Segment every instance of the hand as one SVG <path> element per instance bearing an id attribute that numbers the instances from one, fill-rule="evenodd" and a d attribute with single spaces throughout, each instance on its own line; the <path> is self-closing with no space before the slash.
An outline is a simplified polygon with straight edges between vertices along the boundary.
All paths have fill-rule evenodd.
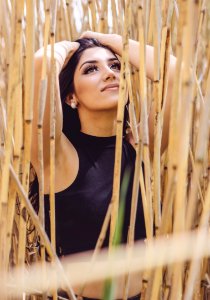
<path id="1" fill-rule="evenodd" d="M 100 32 L 89 31 L 85 31 L 85 33 L 84 31 L 80 37 L 81 38 L 94 38 L 101 42 L 102 44 L 103 37 L 104 37 L 108 34 L 98 33 Z"/>
<path id="2" fill-rule="evenodd" d="M 79 37 L 82 38 L 93 38 L 97 39 L 100 43 L 111 48 L 112 48 L 112 42 L 115 40 L 120 38 L 120 36 L 116 34 L 107 34 L 96 32 L 90 31 L 86 31 Z"/>
<path id="3" fill-rule="evenodd" d="M 94 38 L 98 40 L 99 42 L 105 46 L 107 46 L 115 53 L 121 56 L 122 54 L 122 38 L 120 35 L 116 34 L 105 34 L 97 32 L 89 31 L 87 31 L 83 33 L 80 38 Z"/>
<path id="4" fill-rule="evenodd" d="M 56 64 L 58 73 L 65 67 L 69 60 L 75 52 L 79 47 L 79 43 L 77 42 L 62 41 L 54 44 L 54 57 L 56 61 Z M 35 54 L 35 58 L 42 58 L 44 55 L 44 47 L 40 48 Z M 49 62 L 50 62 L 51 56 L 51 45 L 48 45 L 47 48 L 47 57 Z"/>
<path id="5" fill-rule="evenodd" d="M 66 52 L 67 50 L 67 55 L 64 62 L 62 66 L 62 70 L 64 68 L 70 59 L 73 55 L 78 49 L 80 45 L 78 42 L 66 42 L 68 43 L 67 45 Z"/>

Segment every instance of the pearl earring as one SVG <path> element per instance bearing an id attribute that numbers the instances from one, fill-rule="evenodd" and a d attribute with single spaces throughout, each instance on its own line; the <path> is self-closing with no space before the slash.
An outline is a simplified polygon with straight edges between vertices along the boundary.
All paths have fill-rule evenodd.
<path id="1" fill-rule="evenodd" d="M 70 106 L 71 106 L 72 109 L 76 109 L 77 107 L 76 103 L 75 102 L 71 102 Z"/>

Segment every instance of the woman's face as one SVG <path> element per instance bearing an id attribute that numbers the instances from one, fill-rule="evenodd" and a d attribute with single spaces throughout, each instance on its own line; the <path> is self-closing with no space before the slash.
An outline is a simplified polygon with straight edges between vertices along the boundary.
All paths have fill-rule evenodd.
<path id="1" fill-rule="evenodd" d="M 118 101 L 119 93 L 120 62 L 118 60 L 108 49 L 97 47 L 93 47 L 95 48 L 90 48 L 84 51 L 76 68 L 74 76 L 74 92 L 73 96 L 78 103 L 78 109 L 84 109 L 94 111 L 107 110 L 115 108 L 116 110 Z"/>

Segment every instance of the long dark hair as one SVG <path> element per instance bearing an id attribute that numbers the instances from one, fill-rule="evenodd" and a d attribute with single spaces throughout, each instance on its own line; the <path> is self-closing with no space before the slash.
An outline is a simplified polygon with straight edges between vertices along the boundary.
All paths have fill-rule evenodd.
<path id="1" fill-rule="evenodd" d="M 70 139 L 74 137 L 75 138 L 79 131 L 81 127 L 78 113 L 76 109 L 72 109 L 69 105 L 66 104 L 65 100 L 68 95 L 74 92 L 74 75 L 76 68 L 83 53 L 86 49 L 98 47 L 106 49 L 113 53 L 114 56 L 118 59 L 115 53 L 109 47 L 105 46 L 95 39 L 89 38 L 85 38 L 76 40 L 80 45 L 76 52 L 73 55 L 61 72 L 59 76 L 60 94 L 62 104 L 63 112 L 63 131 L 66 136 Z M 125 111 L 125 120 L 124 124 L 126 127 L 126 121 L 128 116 L 127 109 Z"/>

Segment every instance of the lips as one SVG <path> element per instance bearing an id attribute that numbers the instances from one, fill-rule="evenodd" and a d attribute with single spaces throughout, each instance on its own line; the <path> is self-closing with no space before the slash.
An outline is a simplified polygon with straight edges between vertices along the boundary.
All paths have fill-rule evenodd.
<path id="1" fill-rule="evenodd" d="M 119 84 L 115 83 L 116 84 L 109 84 L 102 88 L 101 91 L 102 92 L 106 90 L 110 89 L 110 90 L 115 88 L 119 88 Z"/>

